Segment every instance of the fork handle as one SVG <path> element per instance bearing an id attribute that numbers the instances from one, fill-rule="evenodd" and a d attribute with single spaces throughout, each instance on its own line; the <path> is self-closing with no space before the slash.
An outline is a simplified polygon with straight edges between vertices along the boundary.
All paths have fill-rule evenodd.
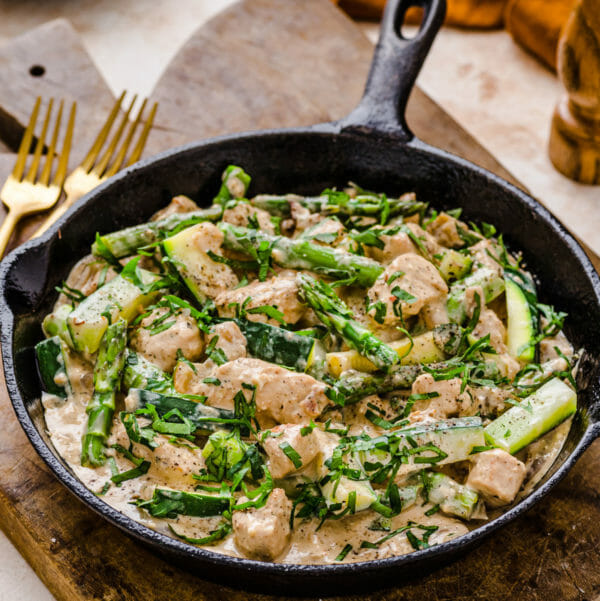
<path id="1" fill-rule="evenodd" d="M 16 225 L 22 216 L 22 214 L 10 209 L 0 227 L 0 257 L 4 255 L 4 252 L 9 242 Z"/>

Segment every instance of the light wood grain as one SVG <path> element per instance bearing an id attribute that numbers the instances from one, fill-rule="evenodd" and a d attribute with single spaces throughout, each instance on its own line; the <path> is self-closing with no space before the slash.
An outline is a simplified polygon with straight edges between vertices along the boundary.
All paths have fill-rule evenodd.
<path id="1" fill-rule="evenodd" d="M 199 137 L 261 126 L 293 125 L 342 116 L 358 102 L 373 49 L 353 25 L 326 0 L 246 0 L 205 26 L 189 41 L 158 84 L 153 98 L 160 101 L 160 128 L 153 136 L 153 150 L 162 150 L 170 144 L 190 141 Z M 59 601 L 140 601 L 175 599 L 179 601 L 265 601 L 273 597 L 251 594 L 215 585 L 162 560 L 85 508 L 52 477 L 28 442 L 17 423 L 0 378 L 0 524 Z M 399 582 L 397 589 L 368 595 L 373 601 L 445 601 L 481 599 L 499 601 L 572 601 L 596 598 L 600 590 L 600 444 L 595 444 L 558 488 L 534 510 L 482 544 L 462 560 L 420 579 Z M 408 122 L 422 138 L 460 154 L 505 176 L 509 175 L 489 154 L 419 90 L 412 95 Z M 225 95 L 221 104 L 208 96 L 212 88 Z M 321 51 L 313 47 L 320 38 L 328 40 Z M 348 601 L 365 601 L 366 595 L 347 597 Z M 324 86 L 333 81 L 336 88 L 323 91 Z M 201 62 L 206 55 L 217 65 Z M 187 85 L 195 92 L 187 95 Z"/>
<path id="2" fill-rule="evenodd" d="M 558 55 L 558 74 L 567 92 L 558 104 L 553 117 L 549 145 L 550 158 L 557 169 L 567 177 L 586 184 L 600 185 L 600 0 L 579 0 L 566 25 L 560 40 Z"/>

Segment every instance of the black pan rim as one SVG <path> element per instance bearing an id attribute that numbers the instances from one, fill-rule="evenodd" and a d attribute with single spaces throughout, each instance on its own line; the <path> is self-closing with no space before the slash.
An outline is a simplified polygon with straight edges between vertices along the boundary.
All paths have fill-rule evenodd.
<path id="1" fill-rule="evenodd" d="M 42 237 L 28 242 L 11 253 L 0 265 L 0 310 L 1 344 L 7 387 L 18 420 L 35 449 L 61 483 L 86 505 L 129 534 L 142 541 L 169 551 L 173 554 L 199 560 L 205 564 L 277 576 L 288 575 L 326 577 L 340 576 L 358 570 L 373 575 L 393 569 L 419 563 L 424 560 L 442 559 L 458 550 L 469 547 L 527 511 L 559 483 L 583 452 L 600 434 L 600 422 L 591 420 L 576 447 L 547 481 L 528 496 L 505 513 L 462 536 L 443 544 L 408 554 L 384 559 L 344 564 L 291 564 L 264 562 L 234 557 L 195 547 L 151 529 L 117 511 L 88 489 L 64 466 L 41 437 L 29 414 L 19 390 L 14 369 L 12 344 L 15 317 L 5 296 L 9 272 L 22 256 L 41 246 L 48 245 L 61 227 L 83 206 L 98 196 L 106 194 L 115 183 L 127 178 L 131 173 L 151 169 L 161 162 L 201 149 L 210 150 L 210 146 L 234 139 L 258 138 L 286 135 L 311 136 L 336 133 L 341 137 L 353 135 L 366 135 L 369 131 L 357 132 L 343 131 L 338 124 L 324 124 L 305 128 L 294 128 L 227 135 L 196 142 L 168 150 L 124 170 L 82 198 L 55 224 Z M 486 178 L 514 195 L 546 222 L 571 250 L 592 282 L 597 302 L 600 305 L 600 278 L 584 251 L 575 239 L 549 211 L 529 195 L 508 182 L 484 169 L 450 153 L 430 146 L 416 139 L 407 142 L 397 140 L 411 148 L 432 154 L 436 159 L 448 161 L 461 168 L 465 168 Z"/>

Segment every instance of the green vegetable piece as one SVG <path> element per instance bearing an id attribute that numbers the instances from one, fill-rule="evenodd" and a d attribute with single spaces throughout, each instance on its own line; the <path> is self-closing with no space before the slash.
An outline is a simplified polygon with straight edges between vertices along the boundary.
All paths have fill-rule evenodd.
<path id="1" fill-rule="evenodd" d="M 357 285 L 365 287 L 371 287 L 384 268 L 376 261 L 339 250 L 313 243 L 307 240 L 295 239 L 272 235 L 259 231 L 236 226 L 221 221 L 218 225 L 224 235 L 224 248 L 247 254 L 250 248 L 257 252 L 261 247 L 261 243 L 271 245 L 272 249 L 271 256 L 273 262 L 283 267 L 294 269 L 304 269 L 330 276 L 337 279 L 346 278 L 354 278 Z"/>
<path id="2" fill-rule="evenodd" d="M 452 322 L 462 325 L 467 321 L 467 316 L 465 302 L 465 295 L 467 288 L 481 286 L 484 294 L 485 303 L 489 303 L 501 294 L 504 290 L 504 279 L 496 273 L 496 271 L 487 267 L 482 267 L 463 279 L 456 282 L 451 286 L 447 301 L 447 308 L 449 317 Z"/>
<path id="3" fill-rule="evenodd" d="M 136 316 L 140 308 L 148 305 L 161 294 L 159 289 L 146 292 L 133 282 L 119 275 L 86 298 L 68 315 L 66 321 L 75 350 L 91 354 L 97 351 L 101 340 L 109 324 L 109 319 L 114 322 L 121 318 L 129 322 Z M 137 272 L 141 280 L 141 284 L 149 286 L 161 279 L 159 275 L 139 268 Z"/>
<path id="4" fill-rule="evenodd" d="M 509 409 L 485 428 L 485 438 L 487 443 L 513 454 L 517 452 L 561 423 L 573 414 L 577 408 L 577 397 L 576 392 L 561 380 L 557 378 L 553 378 L 531 395 L 523 399 L 518 407 L 514 406 Z"/>
<path id="5" fill-rule="evenodd" d="M 127 348 L 125 366 L 123 376 L 123 386 L 128 390 L 133 388 L 138 389 L 143 389 L 159 393 L 169 393 L 174 392 L 172 379 L 171 376 L 139 354 Z"/>
<path id="6" fill-rule="evenodd" d="M 186 515 L 196 517 L 207 517 L 221 515 L 230 508 L 231 496 L 201 494 L 167 489 L 155 488 L 152 498 L 145 501 L 139 500 L 135 502 L 138 507 L 144 509 L 152 516 L 158 518 L 175 518 L 179 515 Z"/>
<path id="7" fill-rule="evenodd" d="M 513 280 L 507 277 L 505 279 L 505 287 L 507 314 L 507 346 L 510 355 L 517 359 L 528 363 L 534 360 L 535 354 L 535 345 L 536 327 L 535 320 L 523 289 Z"/>
<path id="8" fill-rule="evenodd" d="M 202 454 L 206 461 L 206 465 L 207 471 L 219 481 L 223 479 L 228 470 L 229 470 L 245 459 L 248 446 L 240 438 L 236 432 L 228 432 L 224 430 L 217 430 L 209 436 L 208 440 L 202 451 Z M 246 459 L 245 464 L 250 465 Z"/>
<path id="9" fill-rule="evenodd" d="M 67 324 L 67 318 L 73 310 L 72 306 L 68 304 L 63 304 L 54 311 L 45 317 L 42 324 L 42 329 L 45 335 L 49 338 L 54 336 L 58 336 L 70 346 L 73 346 L 73 342 Z"/>
<path id="10" fill-rule="evenodd" d="M 100 466 L 105 463 L 104 446 L 110 433 L 115 407 L 115 395 L 119 388 L 125 361 L 125 352 L 127 341 L 127 323 L 123 318 L 107 327 L 101 341 L 94 370 L 94 391 L 86 409 L 88 420 L 86 432 L 83 437 L 82 445 L 81 464 L 85 466 Z"/>
<path id="11" fill-rule="evenodd" d="M 39 342 L 35 347 L 38 368 L 44 391 L 62 398 L 66 398 L 69 384 L 66 368 L 66 362 L 61 340 L 57 335 L 53 337 Z"/>
<path id="12" fill-rule="evenodd" d="M 233 165 L 229 165 L 222 174 L 222 185 L 217 195 L 214 200 L 215 203 L 223 205 L 228 201 L 234 199 L 240 199 L 245 197 L 252 178 L 240 167 Z"/>
<path id="13" fill-rule="evenodd" d="M 378 338 L 361 324 L 353 319 L 353 313 L 337 295 L 332 287 L 305 274 L 298 274 L 297 281 L 301 297 L 313 310 L 326 327 L 343 337 L 347 344 L 356 350 L 380 368 L 388 368 L 400 361 L 400 357 L 396 351 Z"/>
<path id="14" fill-rule="evenodd" d="M 423 473 L 423 480 L 427 497 L 430 502 L 435 505 L 439 505 L 440 509 L 445 513 L 457 516 L 466 520 L 470 519 L 479 499 L 477 492 L 445 475 L 441 473 L 427 471 Z"/>
<path id="15" fill-rule="evenodd" d="M 298 371 L 306 371 L 319 361 L 324 359 L 324 352 L 319 342 L 313 337 L 299 335 L 285 329 L 265 323 L 251 321 L 243 318 L 234 320 L 246 338 L 248 351 L 253 356 L 272 363 L 292 368 Z"/>
<path id="16" fill-rule="evenodd" d="M 438 270 L 446 282 L 451 282 L 462 279 L 468 275 L 473 265 L 473 260 L 467 255 L 452 249 L 443 252 L 443 256 L 438 266 Z"/>
<path id="17" fill-rule="evenodd" d="M 98 237 L 96 242 L 92 246 L 92 253 L 96 256 L 104 256 L 107 251 L 116 259 L 136 254 L 140 248 L 147 246 L 161 240 L 171 233 L 184 229 L 193 225 L 207 221 L 216 222 L 221 218 L 223 211 L 222 206 L 214 205 L 205 209 L 183 213 L 177 213 L 159 220 L 136 225 L 114 232 L 109 233 Z"/>
<path id="18" fill-rule="evenodd" d="M 173 410 L 178 410 L 182 416 L 190 421 L 196 428 L 195 434 L 208 433 L 229 428 L 239 424 L 239 420 L 236 419 L 233 411 L 211 407 L 200 402 L 188 399 L 175 393 L 163 394 L 153 391 L 131 388 L 129 392 L 129 398 L 135 401 L 134 405 L 136 409 L 142 409 L 149 404 L 155 407 L 159 416 L 161 417 Z"/>

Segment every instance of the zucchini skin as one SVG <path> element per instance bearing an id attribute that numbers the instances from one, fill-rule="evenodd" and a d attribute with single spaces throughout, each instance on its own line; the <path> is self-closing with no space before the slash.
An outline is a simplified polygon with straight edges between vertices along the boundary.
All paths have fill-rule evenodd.
<path id="1" fill-rule="evenodd" d="M 161 291 L 157 290 L 145 293 L 134 283 L 119 275 L 84 299 L 66 318 L 66 322 L 74 348 L 78 351 L 92 354 L 98 350 L 101 340 L 109 325 L 106 313 L 110 312 L 112 324 L 122 318 L 129 322 L 136 316 L 140 308 L 148 305 L 160 295 Z M 139 268 L 140 276 L 144 284 L 149 284 L 160 278 L 156 274 Z"/>
<path id="2" fill-rule="evenodd" d="M 574 414 L 577 408 L 577 393 L 566 384 L 558 378 L 553 378 L 522 401 L 522 407 L 513 406 L 500 416 L 485 427 L 485 437 L 487 443 L 510 453 L 514 454 L 552 429 Z"/>
<path id="3" fill-rule="evenodd" d="M 54 336 L 36 344 L 35 348 L 38 372 L 45 392 L 63 398 L 68 397 L 68 382 L 65 359 L 62 348 L 60 336 Z M 57 375 L 63 376 L 65 384 L 63 385 L 58 384 L 55 379 Z"/>
<path id="4" fill-rule="evenodd" d="M 234 320 L 246 338 L 248 351 L 252 355 L 263 360 L 304 372 L 311 366 L 313 354 L 318 341 L 314 337 L 300 335 L 288 330 L 268 324 L 239 318 Z"/>
<path id="5" fill-rule="evenodd" d="M 129 398 L 135 399 L 137 405 L 135 409 L 140 409 L 149 404 L 153 405 L 161 417 L 171 410 L 176 409 L 197 428 L 195 433 L 200 434 L 204 432 L 209 433 L 224 429 L 232 430 L 233 424 L 209 421 L 211 418 L 235 420 L 234 412 L 228 410 L 211 407 L 173 394 L 162 394 L 157 392 L 132 388 L 129 392 Z"/>
<path id="6" fill-rule="evenodd" d="M 507 310 L 507 346 L 510 355 L 519 360 L 529 363 L 534 360 L 536 350 L 535 339 L 537 324 L 522 287 L 510 277 L 506 276 L 505 281 L 506 306 Z"/>

